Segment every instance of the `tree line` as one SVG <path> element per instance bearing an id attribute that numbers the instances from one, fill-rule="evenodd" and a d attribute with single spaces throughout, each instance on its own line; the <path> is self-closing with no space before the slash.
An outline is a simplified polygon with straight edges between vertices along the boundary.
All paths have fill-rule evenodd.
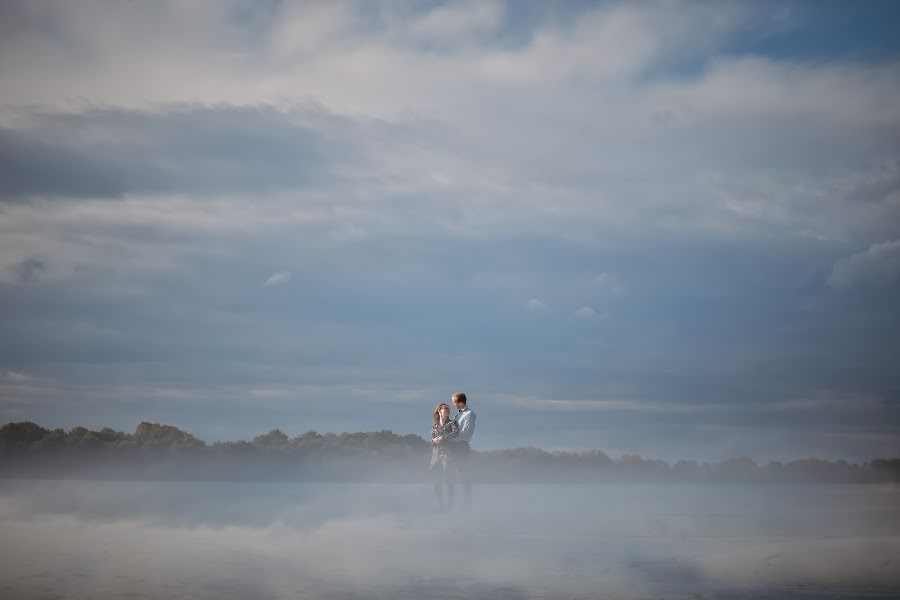
<path id="1" fill-rule="evenodd" d="M 251 440 L 208 443 L 172 425 L 141 421 L 133 434 L 106 428 L 96 431 L 83 427 L 48 429 L 29 421 L 7 423 L 0 427 L 0 477 L 70 477 L 238 480 L 371 480 L 416 481 L 425 478 L 431 443 L 414 434 L 400 435 L 389 430 L 335 434 L 310 431 L 291 437 L 276 428 Z M 690 482 L 779 482 L 872 483 L 900 481 L 900 458 L 878 459 L 858 464 L 812 458 L 759 464 L 748 458 L 735 458 L 716 463 L 681 460 L 673 463 L 627 454 L 615 460 L 597 448 L 578 452 L 552 451 L 529 447 L 477 452 L 471 466 L 473 477 L 486 482 L 580 482 L 603 481 Z"/>
<path id="2" fill-rule="evenodd" d="M 279 428 L 255 437 L 252 441 L 216 442 L 211 445 L 174 426 L 141 421 L 133 434 L 106 428 L 96 431 L 77 426 L 67 432 L 61 428 L 49 430 L 31 422 L 14 422 L 0 426 L 0 459 L 27 456 L 93 456 L 98 455 L 191 457 L 216 455 L 226 457 L 283 454 L 293 455 L 308 454 L 350 455 L 364 453 L 399 455 L 422 452 L 431 446 L 417 435 L 401 436 L 388 431 L 334 434 L 309 431 L 290 439 Z"/>

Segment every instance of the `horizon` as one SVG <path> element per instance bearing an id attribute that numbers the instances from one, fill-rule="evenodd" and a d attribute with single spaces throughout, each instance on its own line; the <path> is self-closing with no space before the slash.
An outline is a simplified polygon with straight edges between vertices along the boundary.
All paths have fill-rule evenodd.
<path id="1" fill-rule="evenodd" d="M 883 461 L 900 461 L 899 456 L 877 456 L 861 461 L 854 461 L 847 459 L 826 459 L 814 456 L 786 457 L 780 460 L 760 460 L 751 456 L 733 456 L 715 460 L 703 460 L 687 456 L 675 457 L 658 457 L 629 453 L 617 455 L 610 453 L 599 447 L 569 448 L 561 448 L 530 446 L 512 446 L 487 449 L 472 448 L 476 453 L 488 453 L 521 450 L 536 450 L 549 454 L 577 454 L 600 453 L 614 463 L 620 463 L 625 459 L 636 457 L 644 461 L 662 462 L 671 467 L 680 462 L 693 463 L 701 466 L 714 465 L 736 460 L 749 460 L 759 467 L 807 461 L 822 461 L 832 464 L 844 462 L 852 466 L 864 466 L 872 462 Z M 415 436 L 424 443 L 428 444 L 428 439 L 413 432 L 399 432 L 391 430 L 346 431 L 329 431 L 307 430 L 292 435 L 277 427 L 250 437 L 226 440 L 206 440 L 173 424 L 142 421 L 133 432 L 113 429 L 115 433 L 133 436 L 138 435 L 141 425 L 172 427 L 202 443 L 206 448 L 221 444 L 249 443 L 255 445 L 258 439 L 278 431 L 287 437 L 287 445 L 309 433 L 315 433 L 321 436 L 333 435 L 338 437 L 359 434 L 374 434 L 386 432 L 399 437 Z M 0 430 L 8 425 L 34 425 L 48 431 L 62 429 L 67 436 L 72 434 L 79 426 L 68 429 L 62 428 L 49 428 L 30 421 L 0 423 Z M 107 427 L 97 429 L 85 428 L 92 433 L 99 433 L 104 429 L 112 429 Z M 266 442 L 262 445 L 268 447 L 270 443 Z"/>
<path id="2" fill-rule="evenodd" d="M 268 431 L 404 431 L 427 437 L 433 406 L 464 390 L 478 418 L 473 447 L 483 450 L 529 446 L 711 462 L 744 456 L 763 462 L 806 456 L 853 462 L 900 456 L 900 84 L 900 4 L 893 2 L 570 2 L 510 1 L 122 3 L 11 0 L 0 6 L 0 421 L 123 430 L 138 422 L 176 423 L 202 440 L 240 440 Z"/>

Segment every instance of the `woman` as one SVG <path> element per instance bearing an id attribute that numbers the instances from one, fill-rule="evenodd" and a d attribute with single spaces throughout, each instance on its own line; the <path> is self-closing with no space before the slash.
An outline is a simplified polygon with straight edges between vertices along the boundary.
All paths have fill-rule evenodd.
<path id="1" fill-rule="evenodd" d="M 449 440 L 457 436 L 460 431 L 456 421 L 450 418 L 450 408 L 448 404 L 442 403 L 435 408 L 433 415 L 432 434 L 433 449 L 430 469 L 434 475 L 434 485 L 435 495 L 441 510 L 452 508 L 454 494 L 452 444 Z M 445 483 L 447 490 L 445 505 L 444 487 Z"/>

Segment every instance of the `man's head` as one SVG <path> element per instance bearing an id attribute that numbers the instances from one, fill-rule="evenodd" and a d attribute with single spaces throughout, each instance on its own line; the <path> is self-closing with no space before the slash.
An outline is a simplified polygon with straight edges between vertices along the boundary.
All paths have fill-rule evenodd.
<path id="1" fill-rule="evenodd" d="M 451 400 L 458 410 L 466 409 L 467 403 L 467 399 L 465 393 L 458 392 L 451 395 Z"/>

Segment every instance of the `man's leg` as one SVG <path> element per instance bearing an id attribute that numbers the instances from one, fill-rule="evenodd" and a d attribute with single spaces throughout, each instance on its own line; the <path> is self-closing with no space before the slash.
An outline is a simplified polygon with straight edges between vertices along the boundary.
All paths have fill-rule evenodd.
<path id="1" fill-rule="evenodd" d="M 446 510 L 450 510 L 453 508 L 455 492 L 455 489 L 452 472 L 445 471 L 447 488 L 447 499 Z"/>
<path id="2" fill-rule="evenodd" d="M 470 457 L 471 451 L 468 442 L 460 442 L 458 450 L 456 462 L 458 475 L 463 487 L 464 501 L 464 508 L 470 511 L 472 503 L 472 487 L 470 477 Z"/>

